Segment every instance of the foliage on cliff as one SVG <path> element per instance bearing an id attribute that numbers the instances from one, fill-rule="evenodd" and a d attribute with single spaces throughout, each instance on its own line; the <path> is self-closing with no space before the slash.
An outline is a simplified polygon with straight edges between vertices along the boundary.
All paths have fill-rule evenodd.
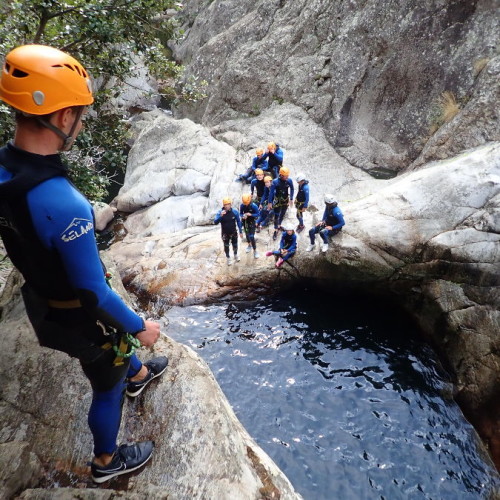
<path id="1" fill-rule="evenodd" d="M 80 60 L 97 81 L 96 101 L 73 151 L 67 155 L 75 182 L 91 199 L 101 199 L 105 194 L 112 175 L 125 167 L 127 128 L 125 117 L 122 113 L 105 105 L 116 94 L 118 85 L 134 72 L 134 55 L 139 55 L 147 64 L 151 73 L 159 79 L 175 80 L 182 69 L 169 59 L 165 47 L 166 41 L 180 35 L 174 22 L 171 18 L 172 9 L 179 9 L 180 5 L 171 0 L 8 0 L 0 6 L 0 54 L 1 60 L 15 46 L 31 43 L 50 45 L 64 50 Z M 0 105 L 0 137 L 2 145 L 12 137 L 13 123 L 10 111 L 5 105 Z"/>

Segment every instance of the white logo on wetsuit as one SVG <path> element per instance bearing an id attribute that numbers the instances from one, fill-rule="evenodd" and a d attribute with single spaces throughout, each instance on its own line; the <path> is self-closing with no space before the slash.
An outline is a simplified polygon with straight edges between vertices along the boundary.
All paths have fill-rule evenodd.
<path id="1" fill-rule="evenodd" d="M 65 242 L 69 242 L 74 240 L 86 234 L 93 229 L 93 224 L 91 220 L 79 218 L 75 218 L 67 228 L 65 229 L 61 235 L 61 239 Z"/>

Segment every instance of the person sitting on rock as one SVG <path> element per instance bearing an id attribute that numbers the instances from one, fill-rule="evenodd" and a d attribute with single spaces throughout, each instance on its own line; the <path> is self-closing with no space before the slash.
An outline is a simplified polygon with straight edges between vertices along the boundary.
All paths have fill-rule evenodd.
<path id="1" fill-rule="evenodd" d="M 264 183 L 265 187 L 260 201 L 259 209 L 260 213 L 259 217 L 256 222 L 256 232 L 259 233 L 262 229 L 265 226 L 269 223 L 268 218 L 269 220 L 269 211 L 267 207 L 267 202 L 269 195 L 271 184 L 273 180 L 271 176 L 264 176 Z"/>
<path id="2" fill-rule="evenodd" d="M 322 219 L 322 220 L 309 231 L 310 241 L 311 243 L 306 250 L 308 252 L 313 250 L 315 246 L 315 236 L 318 232 L 323 242 L 320 250 L 325 253 L 328 249 L 329 243 L 329 238 L 341 231 L 345 223 L 343 214 L 334 198 L 334 196 L 330 194 L 324 195 L 325 208 Z"/>
<path id="3" fill-rule="evenodd" d="M 299 173 L 296 178 L 298 185 L 298 191 L 295 200 L 295 206 L 297 210 L 296 215 L 299 223 L 296 230 L 299 233 L 305 228 L 303 220 L 303 213 L 307 210 L 309 203 L 309 182 L 303 173 Z"/>
<path id="4" fill-rule="evenodd" d="M 254 199 L 253 201 L 258 205 L 260 205 L 263 194 L 265 188 L 264 175 L 264 171 L 260 169 L 256 169 L 255 174 L 255 178 L 251 182 L 251 194 Z M 254 195 L 255 192 L 255 197 Z"/>
<path id="5" fill-rule="evenodd" d="M 243 227 L 245 232 L 248 245 L 246 251 L 248 254 L 253 248 L 254 254 L 254 258 L 259 258 L 259 254 L 256 248 L 255 235 L 256 225 L 256 221 L 259 216 L 259 210 L 257 205 L 252 202 L 252 195 L 248 193 L 242 195 L 242 203 L 240 206 L 240 213 L 243 223 Z"/>
<path id="6" fill-rule="evenodd" d="M 286 261 L 290 259 L 294 256 L 297 249 L 297 237 L 295 233 L 293 225 L 290 223 L 286 223 L 283 228 L 283 231 L 278 250 L 266 252 L 266 256 L 274 255 L 276 260 L 275 267 L 280 268 Z"/>
<path id="7" fill-rule="evenodd" d="M 249 183 L 255 178 L 255 170 L 260 169 L 263 171 L 268 171 L 269 168 L 268 161 L 264 155 L 264 148 L 256 148 L 256 156 L 252 159 L 252 164 L 247 170 L 244 174 L 239 175 L 236 179 L 236 181 L 241 181 Z"/>
<path id="8" fill-rule="evenodd" d="M 274 178 L 278 178 L 279 170 L 283 164 L 284 153 L 282 149 L 277 144 L 273 142 L 269 142 L 267 146 L 267 150 L 263 157 L 264 159 L 268 159 L 268 168 Z"/>
<path id="9" fill-rule="evenodd" d="M 290 173 L 288 167 L 282 166 L 279 171 L 279 177 L 273 180 L 270 189 L 268 200 L 268 210 L 274 209 L 274 227 L 273 240 L 276 240 L 279 228 L 283 220 L 289 205 L 292 206 L 293 202 L 294 190 L 293 182 L 289 177 Z"/>
<path id="10" fill-rule="evenodd" d="M 231 242 L 235 261 L 239 263 L 240 259 L 238 252 L 238 232 L 242 238 L 242 224 L 239 213 L 236 209 L 232 208 L 232 198 L 227 197 L 222 200 L 223 206 L 217 213 L 214 219 L 214 224 L 221 224 L 221 236 L 227 261 L 227 265 L 232 265 L 232 260 L 230 256 L 230 250 L 229 246 Z"/>
<path id="11" fill-rule="evenodd" d="M 134 397 L 140 394 L 151 381 L 166 370 L 168 361 L 165 356 L 155 358 L 143 364 L 134 352 L 138 346 L 154 346 L 160 335 L 160 324 L 144 319 L 131 309 L 109 285 L 96 243 L 94 227 L 94 215 L 91 203 L 73 186 L 59 152 L 69 151 L 83 126 L 82 119 L 93 100 L 90 76 L 82 65 L 72 56 L 53 47 L 31 44 L 15 48 L 6 55 L 0 78 L 0 99 L 15 110 L 16 128 L 13 141 L 0 149 L 0 231 L 8 256 L 24 278 L 22 294 L 26 312 L 41 345 L 65 353 L 78 360 L 92 388 L 92 397 L 88 417 L 94 445 L 91 475 L 94 482 L 102 483 L 118 475 L 126 474 L 140 468 L 152 457 L 154 441 L 144 441 L 117 446 L 124 394 Z M 56 376 L 64 382 L 64 372 Z M 143 425 L 151 430 L 151 422 Z M 39 377 L 46 376 L 42 368 Z M 155 418 L 144 414 L 144 419 Z"/>

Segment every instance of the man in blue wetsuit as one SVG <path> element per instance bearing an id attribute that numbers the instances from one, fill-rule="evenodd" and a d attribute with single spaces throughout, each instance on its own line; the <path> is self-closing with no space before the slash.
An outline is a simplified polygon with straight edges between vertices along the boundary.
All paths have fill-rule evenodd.
<path id="1" fill-rule="evenodd" d="M 214 224 L 221 224 L 221 236 L 223 241 L 224 249 L 228 265 L 232 265 L 232 260 L 230 256 L 230 242 L 232 245 L 234 257 L 237 263 L 241 260 L 238 254 L 238 232 L 241 238 L 242 236 L 242 225 L 239 212 L 236 209 L 232 208 L 232 199 L 227 197 L 222 200 L 223 207 L 217 213 L 214 219 Z"/>
<path id="2" fill-rule="evenodd" d="M 277 178 L 279 174 L 280 169 L 283 164 L 284 153 L 282 149 L 278 145 L 273 142 L 269 142 L 267 146 L 267 150 L 262 158 L 268 161 L 268 169 L 272 174 L 273 178 Z"/>
<path id="3" fill-rule="evenodd" d="M 266 256 L 274 255 L 276 260 L 275 267 L 279 269 L 283 264 L 294 256 L 296 252 L 297 248 L 297 237 L 294 230 L 293 226 L 290 222 L 284 225 L 281 239 L 279 249 L 275 251 L 270 251 L 266 252 Z"/>
<path id="4" fill-rule="evenodd" d="M 236 179 L 236 181 L 244 181 L 249 184 L 255 177 L 257 168 L 263 171 L 268 171 L 268 161 L 264 155 L 264 149 L 260 148 L 256 148 L 256 156 L 252 159 L 252 164 L 247 170 L 244 174 L 240 174 Z"/>
<path id="5" fill-rule="evenodd" d="M 6 56 L 0 80 L 0 99 L 14 108 L 16 115 L 16 128 L 14 140 L 0 149 L 0 233 L 9 257 L 25 279 L 22 292 L 27 313 L 41 345 L 62 351 L 78 359 L 92 387 L 93 397 L 87 420 L 94 439 L 94 458 L 90 468 L 94 482 L 101 483 L 115 476 L 136 470 L 148 461 L 152 454 L 154 445 L 151 440 L 118 447 L 116 441 L 121 419 L 121 407 L 125 391 L 131 397 L 137 396 L 152 379 L 162 374 L 167 366 L 167 358 L 163 356 L 142 364 L 133 352 L 134 346 L 152 346 L 160 336 L 159 323 L 144 320 L 127 306 L 108 285 L 95 241 L 93 212 L 90 204 L 68 179 L 68 172 L 58 152 L 69 150 L 82 127 L 82 117 L 93 100 L 89 75 L 80 63 L 72 57 L 56 49 L 40 45 L 26 45 L 14 49 Z"/>
<path id="6" fill-rule="evenodd" d="M 287 166 L 282 166 L 279 171 L 279 177 L 272 182 L 268 199 L 268 210 L 274 209 L 274 227 L 273 240 L 277 239 L 278 230 L 289 206 L 293 205 L 294 189 L 293 183 L 289 176 L 290 172 Z"/>
<path id="7" fill-rule="evenodd" d="M 303 173 L 299 173 L 296 178 L 298 185 L 298 189 L 297 194 L 295 200 L 295 206 L 297 210 L 296 215 L 299 223 L 296 230 L 299 233 L 305 228 L 303 218 L 303 214 L 307 209 L 309 205 L 309 198 L 310 194 L 309 187 L 309 182 Z"/>
<path id="8" fill-rule="evenodd" d="M 323 242 L 320 250 L 325 253 L 328 249 L 329 243 L 329 237 L 334 235 L 341 231 L 343 226 L 345 225 L 343 214 L 334 198 L 334 196 L 330 194 L 326 194 L 324 198 L 325 208 L 323 215 L 322 220 L 309 231 L 310 240 L 311 244 L 307 247 L 306 251 L 311 252 L 315 246 L 315 236 L 318 232 Z"/>
<path id="9" fill-rule="evenodd" d="M 255 236 L 256 222 L 259 216 L 259 210 L 257 205 L 252 200 L 252 195 L 248 193 L 242 195 L 242 202 L 240 206 L 240 214 L 248 245 L 246 251 L 248 253 L 253 249 L 255 259 L 259 258 L 259 253 L 256 248 Z"/>

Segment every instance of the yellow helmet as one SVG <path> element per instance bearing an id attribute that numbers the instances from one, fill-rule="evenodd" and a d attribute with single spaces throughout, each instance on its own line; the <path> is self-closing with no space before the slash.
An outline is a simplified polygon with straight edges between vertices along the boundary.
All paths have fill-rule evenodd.
<path id="1" fill-rule="evenodd" d="M 267 144 L 267 148 L 270 149 L 276 149 L 276 144 L 274 142 L 270 142 Z"/>
<path id="2" fill-rule="evenodd" d="M 285 166 L 282 166 L 279 171 L 279 175 L 287 178 L 289 176 L 290 172 L 289 168 Z"/>
<path id="3" fill-rule="evenodd" d="M 263 155 L 264 153 L 264 149 L 262 148 L 257 148 L 256 151 L 256 155 Z"/>
<path id="4" fill-rule="evenodd" d="M 258 175 L 263 175 L 264 173 L 264 172 L 261 168 L 257 168 L 256 170 L 255 168 L 255 173 L 256 177 Z"/>
<path id="5" fill-rule="evenodd" d="M 232 203 L 232 199 L 228 197 L 224 198 L 223 197 L 222 203 L 223 205 L 230 204 Z"/>
<path id="6" fill-rule="evenodd" d="M 242 202 L 245 206 L 246 205 L 250 204 L 252 198 L 251 194 L 247 193 L 242 195 Z"/>
<path id="7" fill-rule="evenodd" d="M 78 61 L 71 56 L 55 48 L 42 45 L 26 45 L 15 48 L 7 54 L 3 65 L 0 83 L 0 98 L 6 103 L 18 110 L 31 115 L 45 115 L 67 107 L 91 105 L 93 101 L 91 81 L 88 73 Z"/>
<path id="8" fill-rule="evenodd" d="M 270 176 L 265 176 L 264 178 L 264 182 L 272 182 L 273 180 L 274 179 Z"/>

